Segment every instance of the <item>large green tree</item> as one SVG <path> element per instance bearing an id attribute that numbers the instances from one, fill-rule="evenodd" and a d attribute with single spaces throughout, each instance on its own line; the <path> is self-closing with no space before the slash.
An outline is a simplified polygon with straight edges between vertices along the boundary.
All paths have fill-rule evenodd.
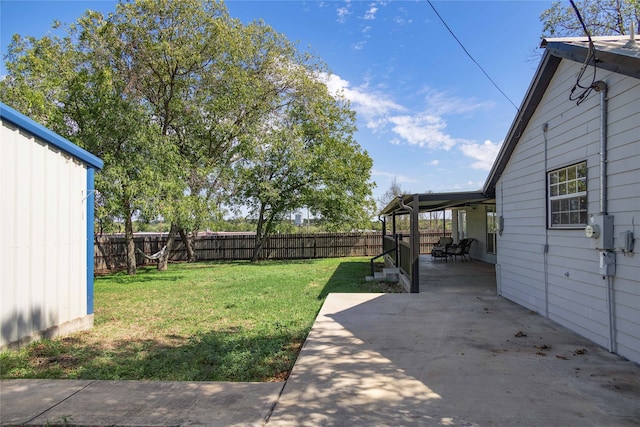
<path id="1" fill-rule="evenodd" d="M 166 253 L 157 266 L 165 269 L 175 238 L 180 233 L 192 261 L 194 257 L 193 240 L 203 223 L 219 213 L 220 204 L 247 186 L 233 184 L 234 177 L 250 177 L 249 168 L 263 162 L 265 144 L 276 134 L 287 140 L 304 143 L 304 153 L 319 153 L 311 157 L 315 163 L 304 165 L 305 170 L 313 172 L 309 186 L 295 185 L 305 193 L 302 200 L 334 225 L 352 222 L 363 207 L 358 204 L 369 195 L 368 180 L 371 161 L 353 140 L 353 113 L 327 94 L 326 87 L 315 78 L 323 67 L 315 57 L 298 51 L 294 45 L 261 21 L 245 25 L 230 17 L 223 3 L 211 0 L 137 0 L 117 3 L 116 12 L 107 16 L 89 11 L 66 29 L 65 37 L 22 38 L 16 36 L 7 56 L 8 77 L 0 83 L 0 97 L 8 103 L 105 159 L 105 169 L 97 175 L 98 216 L 124 222 L 130 274 L 135 273 L 134 219 L 162 219 L 171 223 Z M 319 179 L 318 163 L 322 155 L 325 176 Z M 242 174 L 235 175 L 238 161 L 243 160 Z M 352 214 L 346 215 L 345 203 L 352 203 Z M 307 188 L 315 188 L 313 200 Z M 330 179 L 325 175 L 329 169 L 333 171 Z"/>
<path id="2" fill-rule="evenodd" d="M 630 26 L 633 22 L 636 30 L 640 27 L 640 2 L 636 0 L 575 0 L 575 4 L 592 36 L 624 35 L 629 33 Z M 543 23 L 543 37 L 560 37 L 584 35 L 584 31 L 574 10 L 570 3 L 564 2 L 554 2 L 551 7 L 543 12 L 540 18 Z"/>
<path id="3" fill-rule="evenodd" d="M 90 12 L 67 28 L 65 37 L 47 36 L 40 38 L 14 36 L 6 63 L 9 74 L 0 84 L 0 97 L 7 103 L 102 158 L 105 162 L 105 169 L 96 175 L 96 207 L 98 220 L 115 219 L 124 222 L 127 245 L 127 270 L 131 275 L 136 273 L 135 247 L 133 241 L 133 217 L 143 212 L 154 210 L 153 203 L 166 175 L 162 169 L 166 165 L 167 153 L 159 150 L 157 134 L 139 100 L 132 96 L 129 89 L 130 79 L 124 59 L 114 54 L 114 35 L 101 14 Z"/>
<path id="4" fill-rule="evenodd" d="M 225 153 L 215 149 L 219 147 L 217 125 L 208 118 L 218 113 L 216 104 L 210 102 L 226 95 L 227 70 L 239 46 L 236 35 L 239 30 L 221 2 L 201 0 L 138 0 L 134 2 L 119 3 L 116 14 L 109 19 L 118 36 L 118 42 L 130 65 L 130 89 L 148 109 L 149 119 L 156 123 L 164 146 L 178 154 L 178 161 L 172 164 L 171 177 L 177 190 L 164 195 L 160 213 L 171 225 L 166 251 L 157 266 L 165 270 L 176 235 L 181 233 L 191 261 L 195 258 L 192 241 L 205 217 L 209 216 L 216 205 L 211 203 L 212 191 L 209 178 L 217 172 L 212 169 L 224 162 Z"/>
<path id="5" fill-rule="evenodd" d="M 273 100 L 276 104 L 263 122 L 252 150 L 237 166 L 235 202 L 249 207 L 250 213 L 256 220 L 256 244 L 252 259 L 258 260 L 262 250 L 278 223 L 291 212 L 305 207 L 321 219 L 329 230 L 368 226 L 374 207 L 371 195 L 370 173 L 372 160 L 353 138 L 355 127 L 354 113 L 343 98 L 332 96 L 324 83 L 319 80 L 317 70 L 297 66 L 281 61 L 271 80 L 279 82 L 279 97 Z"/>

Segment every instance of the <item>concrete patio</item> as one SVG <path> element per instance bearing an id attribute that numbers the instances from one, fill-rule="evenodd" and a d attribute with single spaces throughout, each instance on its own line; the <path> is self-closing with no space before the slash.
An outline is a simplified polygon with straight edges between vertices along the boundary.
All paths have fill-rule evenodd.
<path id="1" fill-rule="evenodd" d="M 496 295 L 494 265 L 477 262 L 446 262 L 426 256 L 421 259 L 420 294 L 331 294 L 322 308 L 268 424 L 276 426 L 630 426 L 640 424 L 640 367 L 614 355 L 541 316 Z"/>
<path id="2" fill-rule="evenodd" d="M 497 296 L 492 264 L 433 261 L 428 256 L 422 259 L 420 294 L 332 294 L 326 299 L 287 382 L 262 384 L 240 383 L 173 383 L 85 381 L 1 381 L 0 419 L 3 425 L 41 425 L 68 420 L 68 425 L 101 425 L 320 426 L 640 426 L 640 367 L 612 354 L 539 315 Z"/>

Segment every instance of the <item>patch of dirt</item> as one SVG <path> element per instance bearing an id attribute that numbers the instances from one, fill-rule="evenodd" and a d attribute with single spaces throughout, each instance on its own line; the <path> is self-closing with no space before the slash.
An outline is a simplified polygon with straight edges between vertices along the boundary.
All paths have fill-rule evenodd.
<path id="1" fill-rule="evenodd" d="M 403 286 L 398 282 L 379 282 L 378 281 L 377 286 L 381 292 L 386 293 L 404 293 L 405 291 Z"/>

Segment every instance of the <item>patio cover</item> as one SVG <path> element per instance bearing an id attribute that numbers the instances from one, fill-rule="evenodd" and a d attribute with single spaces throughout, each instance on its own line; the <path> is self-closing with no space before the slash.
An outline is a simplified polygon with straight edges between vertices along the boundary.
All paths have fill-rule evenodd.
<path id="1" fill-rule="evenodd" d="M 403 204 L 413 209 L 414 207 L 414 196 L 418 196 L 418 212 L 427 212 L 481 204 L 488 202 L 495 197 L 493 194 L 487 194 L 481 191 L 476 191 L 472 192 L 429 193 L 402 195 Z M 409 210 L 401 206 L 396 198 L 389 203 L 380 213 L 380 215 L 398 215 L 409 214 Z"/>

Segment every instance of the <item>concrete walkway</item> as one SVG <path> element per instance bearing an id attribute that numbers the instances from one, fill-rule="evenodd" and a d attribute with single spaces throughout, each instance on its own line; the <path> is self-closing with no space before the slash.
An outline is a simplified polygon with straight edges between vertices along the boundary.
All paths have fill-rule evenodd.
<path id="1" fill-rule="evenodd" d="M 420 294 L 331 294 L 325 302 L 286 384 L 65 381 L 5 381 L 1 382 L 0 419 L 3 425 L 18 424 L 41 425 L 49 424 L 102 425 L 160 426 L 179 425 L 235 426 L 595 426 L 640 426 L 640 367 L 614 355 L 550 321 L 496 295 L 493 267 L 482 263 L 423 262 Z"/>

